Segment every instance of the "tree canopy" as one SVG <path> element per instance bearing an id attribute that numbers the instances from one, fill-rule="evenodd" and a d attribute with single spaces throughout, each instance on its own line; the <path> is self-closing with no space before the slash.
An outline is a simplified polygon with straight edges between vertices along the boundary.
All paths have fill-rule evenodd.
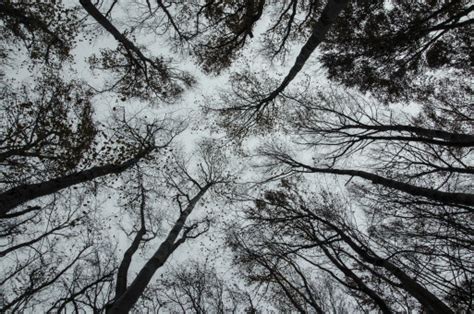
<path id="1" fill-rule="evenodd" d="M 0 313 L 291 313 L 469 313 L 474 311 L 474 203 L 473 182 L 474 114 L 472 82 L 474 5 L 469 1 L 235 0 L 166 1 L 162 0 L 39 1 L 8 0 L 0 2 Z"/>

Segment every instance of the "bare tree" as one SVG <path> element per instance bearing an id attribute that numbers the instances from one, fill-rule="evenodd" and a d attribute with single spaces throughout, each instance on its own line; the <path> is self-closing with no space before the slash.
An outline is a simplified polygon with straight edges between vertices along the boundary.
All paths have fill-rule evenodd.
<path id="1" fill-rule="evenodd" d="M 197 237 L 204 233 L 208 230 L 210 221 L 206 218 L 194 222 L 188 225 L 188 218 L 205 195 L 219 185 L 230 181 L 230 177 L 225 171 L 225 158 L 218 152 L 217 147 L 208 144 L 202 146 L 200 151 L 202 160 L 197 166 L 198 175 L 194 178 L 183 162 L 178 160 L 173 167 L 174 171 L 167 175 L 168 184 L 176 191 L 174 199 L 179 210 L 178 217 L 159 247 L 147 261 L 130 284 L 126 285 L 127 270 L 133 255 L 136 251 L 135 244 L 142 240 L 140 229 L 136 235 L 134 241 L 125 254 L 121 267 L 122 272 L 118 274 L 116 294 L 110 306 L 108 313 L 127 313 L 136 303 L 150 283 L 157 270 L 163 266 L 176 249 L 186 241 Z"/>
<path id="2" fill-rule="evenodd" d="M 94 57 L 90 60 L 92 65 L 103 70 L 110 70 L 116 74 L 119 78 L 107 89 L 119 92 L 124 99 L 131 97 L 138 97 L 147 100 L 157 97 L 163 100 L 171 100 L 183 92 L 184 88 L 193 84 L 194 80 L 190 75 L 182 71 L 177 71 L 171 68 L 166 61 L 159 57 L 147 57 L 142 51 L 143 49 L 138 47 L 113 25 L 107 17 L 99 11 L 91 1 L 87 0 L 81 0 L 80 3 L 90 16 L 94 18 L 97 22 L 119 42 L 119 46 L 115 51 L 111 50 L 103 50 L 100 57 Z"/>
<path id="3" fill-rule="evenodd" d="M 344 8 L 349 1 L 338 1 L 328 1 L 323 9 L 319 18 L 312 26 L 311 35 L 301 49 L 293 65 L 281 83 L 274 87 L 263 87 L 261 83 L 262 78 L 253 78 L 251 73 L 239 73 L 233 76 L 234 83 L 232 101 L 224 101 L 227 105 L 222 108 L 217 109 L 222 115 L 225 121 L 223 124 L 228 124 L 230 120 L 234 129 L 232 134 L 241 137 L 250 132 L 249 128 L 253 128 L 257 127 L 261 124 L 265 124 L 266 120 L 272 120 L 271 116 L 275 114 L 272 107 L 276 107 L 275 101 L 280 96 L 284 97 L 283 93 L 287 86 L 292 82 L 321 42 L 323 42 L 326 35 L 339 14 Z"/>
<path id="4" fill-rule="evenodd" d="M 119 152 L 115 156 L 103 155 L 101 157 L 97 151 L 90 154 L 89 158 L 95 157 L 94 164 L 99 161 L 99 165 L 92 166 L 84 170 L 76 169 L 63 172 L 58 176 L 45 179 L 34 180 L 24 183 L 22 182 L 0 193 L 0 215 L 7 218 L 10 211 L 27 202 L 43 196 L 52 194 L 69 187 L 82 183 L 89 182 L 97 178 L 113 174 L 119 174 L 136 164 L 141 160 L 150 155 L 155 151 L 162 149 L 168 146 L 176 134 L 180 132 L 180 129 L 170 129 L 163 123 L 159 121 L 149 124 L 142 125 L 143 133 L 130 125 L 125 117 L 119 117 L 117 122 L 114 143 L 118 146 L 114 148 Z M 162 133 L 165 137 L 162 141 L 156 138 Z M 110 152 L 111 148 L 104 147 L 103 150 Z M 103 160 L 96 160 L 100 156 Z M 74 155 L 75 158 L 79 157 Z"/>
<path id="5" fill-rule="evenodd" d="M 317 197 L 309 197 L 295 191 L 287 181 L 282 188 L 265 192 L 262 198 L 257 198 L 254 205 L 246 210 L 247 216 L 253 223 L 233 237 L 231 241 L 240 256 L 237 261 L 247 269 L 248 276 L 262 282 L 268 280 L 260 271 L 265 273 L 284 289 L 288 291 L 287 296 L 296 307 L 308 304 L 310 298 L 303 302 L 296 297 L 301 296 L 308 298 L 313 294 L 304 291 L 311 287 L 303 283 L 298 284 L 287 272 L 284 276 L 281 272 L 285 265 L 291 265 L 302 278 L 306 278 L 306 272 L 300 268 L 303 263 L 327 273 L 345 288 L 355 292 L 354 297 L 378 306 L 383 312 L 390 313 L 396 304 L 396 300 L 389 300 L 386 289 L 393 290 L 393 296 L 404 291 L 419 302 L 422 307 L 437 313 L 454 313 L 440 297 L 432 292 L 430 288 L 437 290 L 437 281 L 425 282 L 426 278 L 418 279 L 424 271 L 427 276 L 430 271 L 410 267 L 396 254 L 385 256 L 379 253 L 380 247 L 368 237 L 364 236 L 345 216 L 346 209 L 338 207 L 345 206 L 327 193 Z M 388 244 L 384 243 L 385 248 L 381 250 L 387 249 Z"/>
<path id="6" fill-rule="evenodd" d="M 145 308 L 149 309 L 151 305 L 152 300 L 159 303 L 159 310 L 166 311 L 179 311 L 197 313 L 236 313 L 241 312 L 254 313 L 256 310 L 252 302 L 252 297 L 249 292 L 240 289 L 236 286 L 232 285 L 218 274 L 216 270 L 210 266 L 208 261 L 202 262 L 191 260 L 170 271 L 147 290 L 145 294 L 150 296 L 150 301 L 145 299 L 138 303 Z"/>

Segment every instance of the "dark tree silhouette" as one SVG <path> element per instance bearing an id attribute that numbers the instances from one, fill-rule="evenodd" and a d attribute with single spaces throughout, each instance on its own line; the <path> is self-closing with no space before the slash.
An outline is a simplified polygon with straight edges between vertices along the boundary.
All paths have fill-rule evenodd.
<path id="1" fill-rule="evenodd" d="M 80 3 L 90 16 L 93 18 L 119 42 L 119 47 L 115 50 L 102 50 L 100 57 L 94 56 L 90 60 L 92 66 L 105 70 L 109 70 L 116 74 L 119 78 L 106 90 L 116 91 L 120 93 L 124 99 L 131 97 L 137 97 L 142 99 L 149 100 L 157 97 L 163 100 L 172 100 L 178 96 L 183 92 L 185 87 L 190 86 L 195 82 L 192 76 L 182 71 L 175 70 L 170 67 L 169 62 L 160 57 L 146 57 L 141 48 L 138 47 L 113 25 L 105 15 L 101 13 L 91 1 L 87 0 L 81 0 Z"/>
<path id="2" fill-rule="evenodd" d="M 225 173 L 225 157 L 218 152 L 216 147 L 211 147 L 212 143 L 204 144 L 200 150 L 202 161 L 198 166 L 199 174 L 194 178 L 181 160 L 177 160 L 174 166 L 174 171 L 167 176 L 168 183 L 176 192 L 175 201 L 178 206 L 179 214 L 175 222 L 158 248 L 140 270 L 131 283 L 127 286 L 126 274 L 137 245 L 143 238 L 142 233 L 146 235 L 146 230 L 140 229 L 136 234 L 134 240 L 124 256 L 117 279 L 116 295 L 110 306 L 107 313 L 128 313 L 143 294 L 157 270 L 163 266 L 176 249 L 189 239 L 197 238 L 208 230 L 210 222 L 208 218 L 187 224 L 188 218 L 202 200 L 204 196 L 213 190 L 215 186 L 231 181 L 230 176 Z"/>
<path id="3" fill-rule="evenodd" d="M 0 29 L 2 32 L 1 41 L 4 49 L 0 55 L 0 60 L 6 58 L 15 52 L 11 47 L 18 46 L 20 42 L 28 51 L 32 62 L 44 62 L 50 67 L 56 66 L 71 57 L 71 51 L 75 45 L 75 39 L 81 29 L 81 25 L 76 8 L 67 8 L 63 3 L 31 3 L 24 1 L 3 1 L 0 4 L 0 18 L 2 22 Z"/>
<path id="4" fill-rule="evenodd" d="M 267 107 L 274 107 L 276 99 L 281 95 L 289 84 L 294 80 L 298 73 L 302 70 L 304 65 L 316 49 L 324 40 L 327 33 L 339 14 L 349 2 L 340 0 L 332 1 L 327 2 L 323 9 L 319 18 L 312 26 L 311 35 L 301 49 L 292 67 L 282 81 L 277 87 L 273 88 L 268 92 L 258 83 L 259 79 L 253 79 L 247 76 L 251 75 L 247 73 L 234 75 L 233 80 L 237 81 L 238 86 L 234 88 L 235 97 L 230 103 L 223 108 L 218 109 L 224 117 L 226 125 L 231 120 L 234 129 L 232 133 L 238 136 L 246 135 L 251 127 L 255 127 L 263 121 L 267 116 L 272 114 L 268 112 Z M 240 84 L 243 81 L 248 84 Z"/>
<path id="5" fill-rule="evenodd" d="M 452 70 L 458 78 L 462 78 L 465 74 L 469 75 L 473 60 L 470 52 L 471 40 L 469 35 L 474 21 L 471 14 L 474 8 L 469 1 L 422 2 L 414 4 L 408 1 L 395 1 L 392 8 L 387 8 L 384 1 L 360 2 L 354 1 L 336 23 L 322 51 L 321 60 L 328 70 L 329 77 L 348 86 L 354 86 L 364 91 L 370 90 L 383 99 L 424 99 L 424 93 L 419 93 L 424 89 L 415 78 L 429 69 L 439 69 Z M 430 80 L 428 85 L 433 85 L 434 81 Z M 436 89 L 431 86 L 430 90 Z"/>
<path id="6" fill-rule="evenodd" d="M 157 122 L 145 126 L 145 133 L 141 134 L 135 129 L 129 125 L 127 121 L 118 121 L 122 134 L 117 134 L 118 140 L 116 149 L 121 152 L 112 158 L 106 155 L 100 157 L 104 158 L 99 165 L 93 166 L 83 170 L 77 170 L 62 172 L 60 176 L 53 177 L 45 180 L 34 180 L 40 182 L 35 182 L 21 183 L 15 186 L 5 190 L 0 193 L 0 214 L 2 218 L 8 217 L 10 211 L 27 202 L 43 196 L 50 195 L 66 188 L 74 186 L 82 183 L 89 182 L 97 178 L 113 174 L 120 174 L 157 150 L 166 148 L 174 137 L 181 130 L 167 130 L 164 124 Z M 156 141 L 157 135 L 164 135 L 166 138 L 160 143 Z M 98 152 L 92 155 L 98 157 Z M 74 155 L 75 158 L 79 157 Z"/>
<path id="7" fill-rule="evenodd" d="M 321 311 L 322 306 L 309 299 L 311 292 L 307 278 L 309 274 L 298 265 L 304 263 L 328 273 L 346 288 L 358 293 L 353 295 L 365 300 L 387 313 L 392 312 L 393 301 L 389 301 L 386 289 L 403 290 L 420 303 L 423 308 L 438 313 L 454 313 L 441 299 L 416 279 L 422 271 L 409 267 L 393 255 L 389 256 L 380 255 L 372 246 L 377 246 L 371 239 L 363 235 L 345 216 L 346 209 L 337 207 L 345 205 L 326 193 L 319 197 L 309 197 L 296 192 L 291 184 L 286 182 L 283 188 L 265 192 L 263 197 L 255 199 L 255 205 L 246 209 L 247 216 L 253 223 L 231 235 L 231 245 L 238 254 L 237 261 L 247 269 L 248 275 L 256 281 L 269 282 L 282 286 L 295 308 L 301 307 L 305 304 L 311 304 L 315 311 Z M 286 265 L 292 267 L 303 280 L 303 283 L 297 283 L 286 273 L 281 273 Z M 375 278 L 369 281 L 365 278 L 369 274 Z M 432 288 L 436 288 L 436 281 L 430 283 Z M 322 253 L 322 259 L 318 257 L 318 251 Z M 269 281 L 267 275 L 274 280 Z M 299 300 L 302 296 L 306 301 Z"/>

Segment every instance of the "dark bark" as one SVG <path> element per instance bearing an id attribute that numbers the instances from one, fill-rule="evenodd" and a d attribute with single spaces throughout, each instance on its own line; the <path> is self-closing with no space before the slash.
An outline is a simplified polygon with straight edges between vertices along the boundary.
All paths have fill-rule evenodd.
<path id="1" fill-rule="evenodd" d="M 198 202 L 211 186 L 210 183 L 201 189 L 190 201 L 186 207 L 181 213 L 179 217 L 165 239 L 157 250 L 140 271 L 134 280 L 126 290 L 114 303 L 107 313 L 110 314 L 124 314 L 130 311 L 141 296 L 155 273 L 166 261 L 180 244 L 184 242 L 184 235 L 181 239 L 177 240 L 180 233 L 183 229 L 187 219 Z"/>
<path id="2" fill-rule="evenodd" d="M 127 288 L 127 284 L 128 272 L 133 256 L 138 249 L 141 242 L 146 232 L 144 212 L 145 208 L 145 195 L 142 187 L 141 195 L 140 214 L 140 221 L 141 225 L 140 229 L 136 234 L 132 243 L 125 253 L 117 273 L 117 279 L 115 295 L 115 299 L 119 298 L 125 292 Z"/>
<path id="3" fill-rule="evenodd" d="M 290 161 L 286 161 L 286 163 L 296 167 L 300 167 L 312 173 L 326 173 L 340 175 L 345 175 L 359 177 L 370 181 L 375 184 L 382 185 L 388 188 L 395 189 L 408 194 L 416 196 L 420 196 L 446 204 L 455 204 L 469 206 L 474 206 L 474 195 L 469 193 L 455 193 L 439 191 L 434 189 L 420 187 L 380 176 L 372 173 L 356 170 L 325 168 L 318 168 L 310 166 L 292 160 Z"/>
<path id="4" fill-rule="evenodd" d="M 377 306 L 378 306 L 382 313 L 388 314 L 393 313 L 389 306 L 386 303 L 377 293 L 365 284 L 363 280 L 352 271 L 344 265 L 341 264 L 329 251 L 324 245 L 321 245 L 321 248 L 330 261 L 347 277 L 354 281 L 357 285 L 359 290 L 361 291 L 371 298 Z"/>
<path id="5" fill-rule="evenodd" d="M 131 52 L 132 51 L 140 58 L 142 62 L 147 63 L 153 64 L 152 60 L 143 55 L 139 48 L 137 47 L 116 28 L 89 0 L 80 0 L 79 2 L 86 11 L 103 27 L 119 42 L 125 47 L 127 51 Z"/>
<path id="6" fill-rule="evenodd" d="M 437 297 L 425 288 L 419 284 L 412 278 L 399 268 L 387 260 L 379 257 L 367 249 L 356 243 L 339 228 L 325 220 L 318 219 L 328 225 L 339 234 L 344 241 L 365 261 L 375 266 L 384 268 L 399 280 L 403 288 L 415 298 L 432 313 L 449 314 L 454 314 L 454 312 L 443 302 Z"/>
<path id="7" fill-rule="evenodd" d="M 158 5 L 163 11 L 164 12 L 173 28 L 177 33 L 180 39 L 185 40 L 189 39 L 184 35 L 183 35 L 178 26 L 175 22 L 172 15 L 170 13 L 166 6 L 163 4 L 162 0 L 156 0 L 156 1 Z"/>
<path id="8" fill-rule="evenodd" d="M 417 135 L 421 137 L 405 137 L 387 136 L 388 139 L 415 141 L 424 142 L 432 144 L 451 146 L 466 147 L 474 146 L 474 135 L 450 132 L 413 126 L 405 125 L 364 125 L 360 125 L 346 126 L 342 128 L 345 129 L 350 128 L 372 130 L 384 132 L 388 131 L 407 132 Z M 441 140 L 435 140 L 437 139 L 443 139 Z"/>
<path id="9" fill-rule="evenodd" d="M 339 14 L 350 0 L 329 0 L 324 8 L 320 18 L 314 26 L 313 31 L 307 42 L 305 44 L 298 55 L 294 64 L 280 85 L 265 98 L 261 101 L 257 107 L 257 110 L 259 110 L 275 99 L 289 84 L 301 70 L 306 62 L 317 47 L 324 40 L 327 33 Z"/>
<path id="10" fill-rule="evenodd" d="M 362 260 L 376 267 L 380 267 L 386 270 L 400 281 L 401 287 L 416 299 L 431 313 L 450 314 L 455 314 L 445 303 L 397 266 L 386 259 L 380 257 L 368 247 L 359 240 L 349 235 L 341 228 L 332 222 L 315 214 L 310 210 L 303 208 L 301 208 L 313 218 L 335 232 L 355 253 L 360 256 Z M 324 246 L 321 246 L 323 250 L 325 250 Z"/>
<path id="11" fill-rule="evenodd" d="M 360 111 L 365 111 L 362 104 L 358 104 L 356 109 L 346 112 L 342 109 L 336 108 L 336 105 L 329 106 L 313 105 L 307 105 L 295 98 L 292 98 L 308 110 L 301 112 L 301 126 L 307 133 L 326 134 L 341 134 L 341 136 L 352 137 L 359 139 L 376 140 L 393 140 L 423 142 L 429 144 L 459 147 L 470 147 L 474 146 L 474 135 L 470 134 L 453 132 L 437 129 L 433 129 L 415 125 L 397 124 L 385 124 L 377 119 L 376 114 L 370 114 L 370 123 L 364 122 L 358 116 Z M 333 123 L 329 121 L 318 118 L 320 115 L 319 111 L 333 115 L 337 122 Z M 345 133 L 348 130 L 360 130 L 360 133 L 352 134 Z M 411 135 L 392 135 L 392 131 L 400 134 L 408 133 Z M 374 136 L 377 134 L 386 132 L 390 135 Z"/>
<path id="12" fill-rule="evenodd" d="M 0 217 L 4 219 L 8 219 L 17 217 L 21 216 L 30 212 L 37 211 L 43 209 L 39 206 L 29 206 L 24 210 L 20 211 L 9 214 L 4 215 L 0 216 Z"/>
<path id="13" fill-rule="evenodd" d="M 82 183 L 87 182 L 106 175 L 113 174 L 118 174 L 131 167 L 137 163 L 142 158 L 150 152 L 150 149 L 143 151 L 136 156 L 120 164 L 111 164 L 93 167 L 89 169 L 61 177 L 55 178 L 44 182 L 32 184 L 25 184 L 0 193 L 0 218 L 4 218 L 9 211 L 20 205 L 33 199 L 54 193 L 66 188 Z"/>

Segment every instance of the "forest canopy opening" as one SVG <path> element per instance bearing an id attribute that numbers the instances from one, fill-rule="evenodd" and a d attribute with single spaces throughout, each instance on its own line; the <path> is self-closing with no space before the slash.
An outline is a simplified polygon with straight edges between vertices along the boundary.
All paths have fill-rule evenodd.
<path id="1" fill-rule="evenodd" d="M 2 313 L 388 313 L 469 313 L 474 311 L 474 162 L 473 47 L 474 5 L 469 1 L 243 0 L 168 1 L 164 0 L 37 1 L 7 0 L 0 3 L 0 308 Z"/>

